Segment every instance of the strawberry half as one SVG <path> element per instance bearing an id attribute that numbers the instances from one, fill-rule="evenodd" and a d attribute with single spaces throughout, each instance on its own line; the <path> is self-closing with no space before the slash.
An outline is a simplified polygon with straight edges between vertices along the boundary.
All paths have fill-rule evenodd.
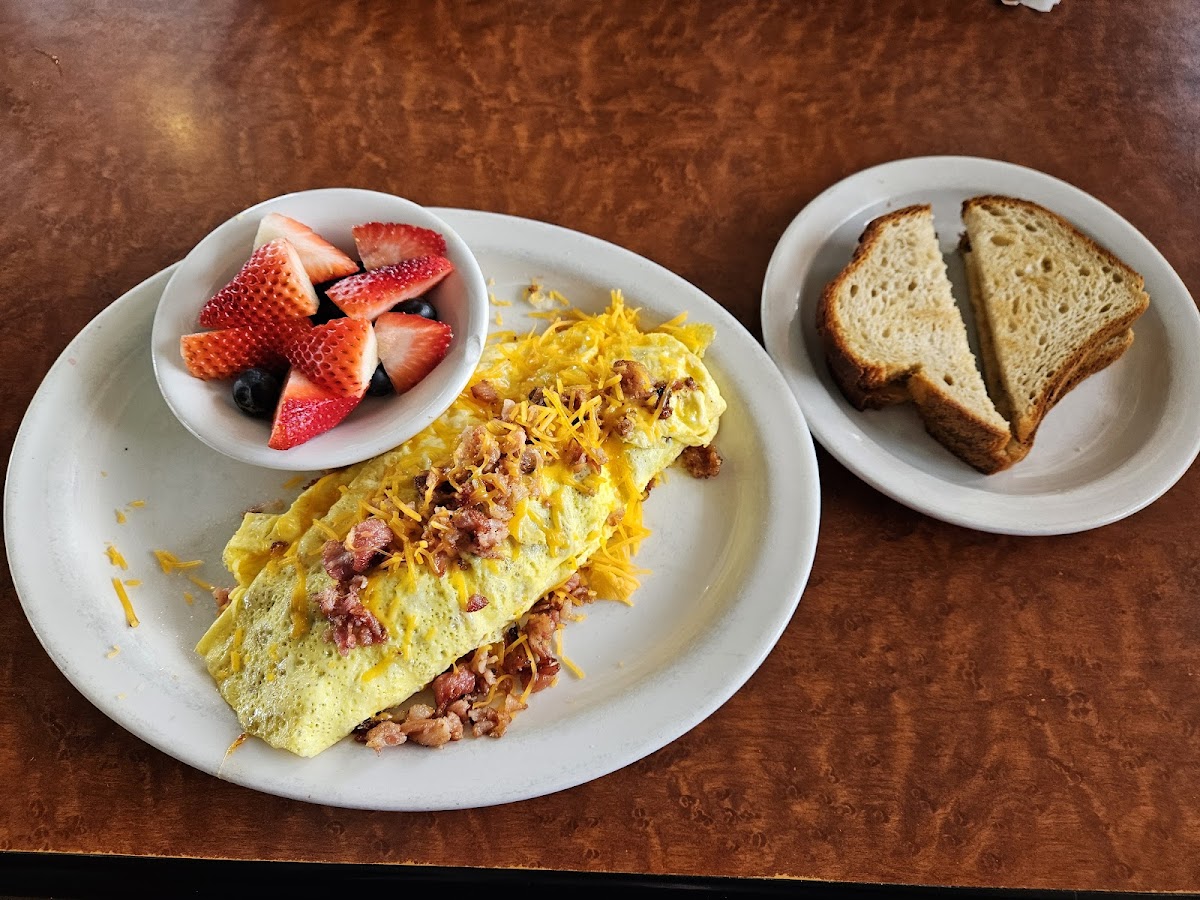
<path id="1" fill-rule="evenodd" d="M 277 405 L 268 446 L 278 450 L 285 450 L 303 443 L 329 430 L 343 420 L 360 402 L 361 397 L 343 397 L 335 395 L 314 384 L 298 370 L 293 368 L 289 373 Z"/>
<path id="2" fill-rule="evenodd" d="M 327 296 L 351 318 L 373 320 L 400 302 L 422 295 L 453 271 L 453 264 L 446 258 L 439 256 L 425 256 L 407 260 L 343 279 L 329 287 L 326 292 Z"/>
<path id="3" fill-rule="evenodd" d="M 359 268 L 356 262 L 335 246 L 324 239 L 303 223 L 278 213 L 270 213 L 261 220 L 254 242 L 254 247 L 258 248 L 272 240 L 286 238 L 295 249 L 312 284 L 318 284 L 358 272 Z"/>
<path id="4" fill-rule="evenodd" d="M 352 231 L 363 267 L 368 270 L 395 264 L 407 259 L 425 256 L 444 256 L 446 252 L 446 241 L 440 233 L 423 227 L 400 223 L 371 222 L 355 226 Z"/>
<path id="5" fill-rule="evenodd" d="M 248 325 L 268 319 L 281 319 L 315 314 L 318 306 L 317 295 L 294 247 L 285 239 L 275 239 L 257 248 L 236 276 L 204 305 L 200 313 L 199 323 L 206 327 L 230 327 Z"/>
<path id="6" fill-rule="evenodd" d="M 181 353 L 189 372 L 195 377 L 207 380 L 230 378 L 251 367 L 259 367 L 283 371 L 287 365 L 285 350 L 291 342 L 311 331 L 313 327 L 308 317 L 298 317 L 273 321 L 269 320 L 249 325 L 214 331 L 184 335 L 180 340 Z"/>
<path id="7" fill-rule="evenodd" d="M 376 369 L 378 361 L 375 333 L 370 324 L 360 319 L 338 318 L 316 327 L 290 343 L 285 352 L 288 362 L 314 383 L 336 395 L 344 397 L 361 397 L 366 390 Z"/>
<path id="8" fill-rule="evenodd" d="M 427 375 L 445 356 L 452 337 L 451 328 L 444 323 L 409 314 L 388 312 L 378 317 L 374 325 L 377 341 L 379 358 L 397 394 L 408 391 Z"/>

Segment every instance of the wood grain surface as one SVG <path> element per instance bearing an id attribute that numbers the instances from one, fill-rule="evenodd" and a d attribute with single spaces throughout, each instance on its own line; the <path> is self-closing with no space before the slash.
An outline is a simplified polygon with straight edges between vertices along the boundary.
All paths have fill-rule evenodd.
<path id="1" fill-rule="evenodd" d="M 989 156 L 1039 168 L 1097 195 L 1145 232 L 1194 290 L 1199 284 L 1200 7 L 1192 0 L 1067 0 L 1046 16 L 989 0 L 810 0 L 806 2 L 302 3 L 221 0 L 187 3 L 46 0 L 0 6 L 0 176 L 7 199 L 0 227 L 0 442 L 5 459 L 38 382 L 70 338 L 117 296 L 186 253 L 212 226 L 262 198 L 330 184 L 382 189 L 428 204 L 492 210 L 551 221 L 619 243 L 676 271 L 725 305 L 757 336 L 760 283 L 773 245 L 791 218 L 822 189 L 865 166 L 907 156 L 947 153 Z M 1200 534 L 1193 525 L 1200 489 L 1195 470 L 1144 513 L 1091 533 L 1055 538 L 999 538 L 943 524 L 891 503 L 822 454 L 823 522 L 814 571 L 798 612 L 760 672 L 715 716 L 644 761 L 573 791 L 491 810 L 415 815 L 350 812 L 263 796 L 193 771 L 117 728 L 73 690 L 39 646 L 21 611 L 6 564 L 0 576 L 0 847 L 16 850 L 569 869 L 1049 888 L 1200 890 Z"/>

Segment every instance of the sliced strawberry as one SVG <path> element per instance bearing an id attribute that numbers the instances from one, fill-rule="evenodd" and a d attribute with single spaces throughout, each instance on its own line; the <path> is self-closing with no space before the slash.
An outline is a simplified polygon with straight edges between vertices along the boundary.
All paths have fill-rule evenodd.
<path id="1" fill-rule="evenodd" d="M 214 331 L 184 335 L 180 340 L 181 354 L 190 373 L 195 377 L 207 380 L 229 378 L 251 367 L 259 367 L 283 371 L 287 365 L 285 350 L 292 341 L 311 331 L 313 327 L 308 317 L 298 317 L 273 321 L 269 320 L 249 325 Z"/>
<path id="2" fill-rule="evenodd" d="M 285 238 L 293 245 L 309 278 L 314 285 L 356 273 L 359 269 L 357 263 L 335 246 L 324 239 L 303 223 L 278 213 L 270 213 L 261 220 L 254 242 L 255 249 L 277 238 Z"/>
<path id="3" fill-rule="evenodd" d="M 306 334 L 290 343 L 286 351 L 287 360 L 315 384 L 339 396 L 348 397 L 362 397 L 378 364 L 375 333 L 370 324 L 362 319 L 338 318 L 313 328 Z"/>
<path id="4" fill-rule="evenodd" d="M 452 330 L 447 324 L 411 314 L 387 312 L 380 316 L 375 323 L 379 358 L 397 394 L 409 390 L 428 374 L 445 356 L 452 337 Z"/>
<path id="5" fill-rule="evenodd" d="M 408 224 L 371 222 L 355 226 L 352 231 L 363 267 L 370 270 L 398 263 L 406 259 L 428 256 L 445 256 L 447 247 L 444 237 L 436 231 Z"/>
<path id="6" fill-rule="evenodd" d="M 229 327 L 247 325 L 266 320 L 311 315 L 317 311 L 318 298 L 295 249 L 287 239 L 275 239 L 256 249 L 247 262 L 232 280 L 206 303 L 200 313 L 200 324 L 206 327 Z"/>
<path id="7" fill-rule="evenodd" d="M 303 443 L 316 436 L 329 430 L 343 420 L 360 402 L 361 397 L 339 397 L 314 384 L 298 370 L 293 368 L 289 373 L 277 405 L 268 446 L 278 450 L 285 450 Z"/>
<path id="8" fill-rule="evenodd" d="M 453 264 L 446 258 L 439 256 L 425 256 L 407 260 L 343 279 L 329 287 L 326 292 L 327 296 L 350 317 L 373 320 L 400 302 L 422 295 L 453 271 Z"/>

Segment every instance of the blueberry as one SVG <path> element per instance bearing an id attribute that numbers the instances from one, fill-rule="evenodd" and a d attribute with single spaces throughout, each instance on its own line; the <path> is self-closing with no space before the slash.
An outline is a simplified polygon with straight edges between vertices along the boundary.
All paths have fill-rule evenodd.
<path id="1" fill-rule="evenodd" d="M 393 307 L 392 311 L 400 313 L 417 315 L 434 321 L 438 321 L 438 315 L 436 310 L 428 301 L 423 298 L 416 298 L 405 300 Z"/>
<path id="2" fill-rule="evenodd" d="M 319 306 L 317 312 L 311 316 L 314 325 L 318 325 L 323 324 L 333 319 L 344 317 L 346 314 L 330 300 L 323 290 L 318 289 Z"/>
<path id="3" fill-rule="evenodd" d="M 248 415 L 256 417 L 267 417 L 271 416 L 277 404 L 281 391 L 280 379 L 270 371 L 258 368 L 251 368 L 241 373 L 235 380 L 233 386 L 233 398 L 238 407 Z"/>
<path id="4" fill-rule="evenodd" d="M 372 377 L 366 393 L 371 396 L 384 396 L 393 393 L 394 389 L 391 381 L 381 362 L 377 367 Z"/>

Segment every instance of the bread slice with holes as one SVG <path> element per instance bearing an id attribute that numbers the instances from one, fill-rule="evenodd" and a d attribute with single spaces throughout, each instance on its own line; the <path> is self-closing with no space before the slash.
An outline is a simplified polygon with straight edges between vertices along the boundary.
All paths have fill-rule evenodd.
<path id="1" fill-rule="evenodd" d="M 999 413 L 1009 421 L 1015 441 L 1028 448 L 1048 410 L 1084 378 L 1111 363 L 1132 343 L 1131 324 L 1149 307 L 1142 276 L 1061 217 L 1032 202 L 1007 197 L 985 196 L 968 199 L 963 205 L 964 239 L 961 245 L 979 337 L 984 376 Z"/>
<path id="2" fill-rule="evenodd" d="M 861 410 L 912 400 L 930 434 L 967 463 L 987 474 L 1012 464 L 1010 428 L 990 399 L 970 348 L 964 322 L 955 302 L 928 205 L 908 207 L 880 217 L 868 225 L 848 266 L 826 286 L 819 303 L 817 326 L 834 379 L 851 403 Z"/>

